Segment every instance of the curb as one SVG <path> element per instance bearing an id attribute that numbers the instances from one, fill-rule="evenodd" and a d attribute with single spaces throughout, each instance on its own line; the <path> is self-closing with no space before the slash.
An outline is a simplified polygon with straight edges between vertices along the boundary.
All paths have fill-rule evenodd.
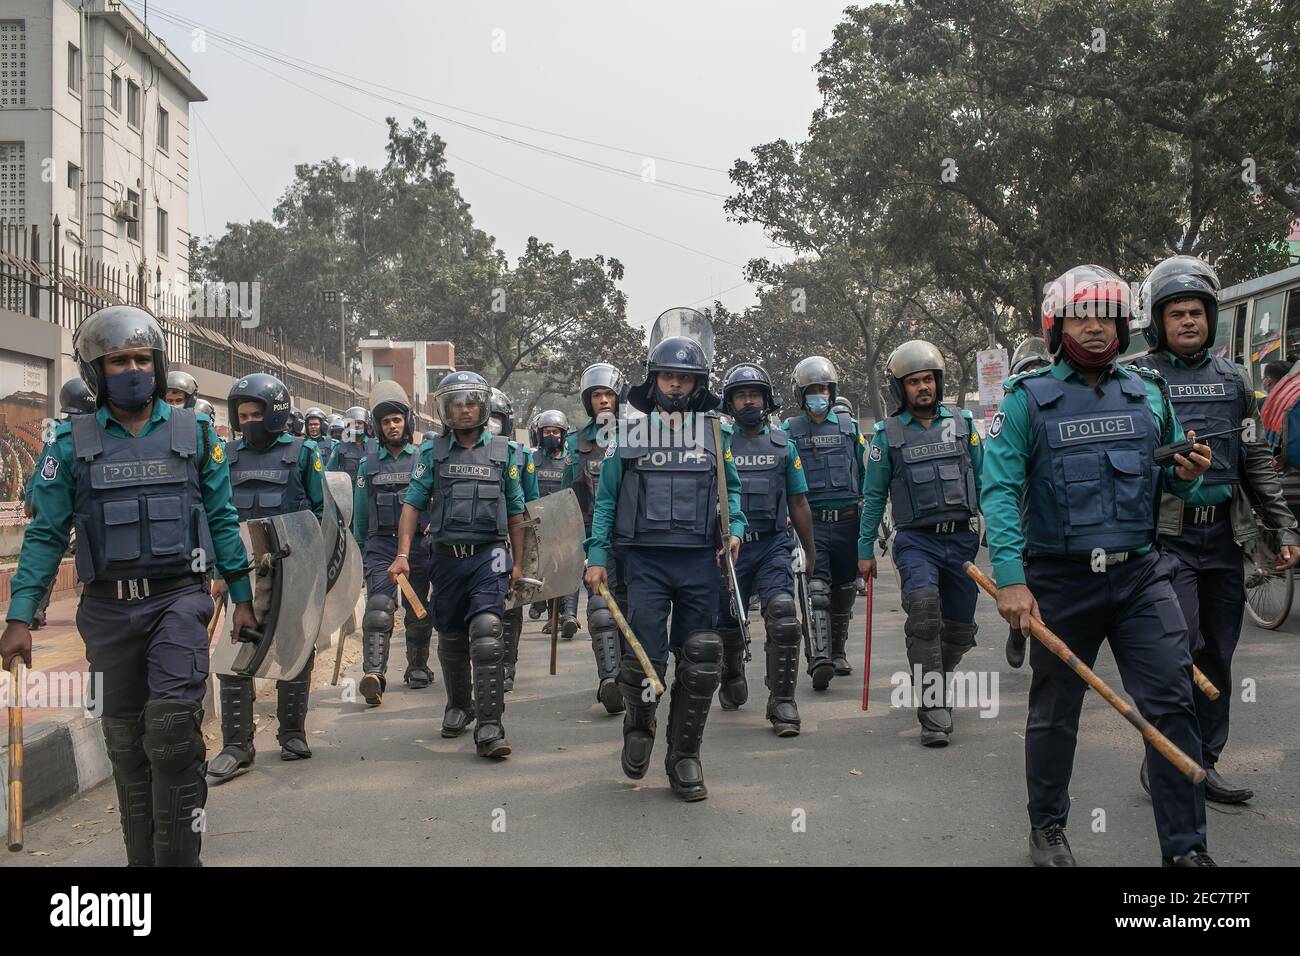
<path id="1" fill-rule="evenodd" d="M 111 777 L 111 770 L 98 718 L 82 717 L 67 722 L 46 724 L 33 738 L 24 741 L 23 796 L 24 821 L 34 821 L 46 812 L 58 808 L 85 791 L 97 786 Z M 7 804 L 8 748 L 6 744 L 0 751 L 5 757 L 0 767 L 0 776 L 4 777 Z"/>

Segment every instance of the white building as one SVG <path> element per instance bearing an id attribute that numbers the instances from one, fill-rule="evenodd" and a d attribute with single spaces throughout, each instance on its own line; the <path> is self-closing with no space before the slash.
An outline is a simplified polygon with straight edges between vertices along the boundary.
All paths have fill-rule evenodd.
<path id="1" fill-rule="evenodd" d="M 190 127 L 189 104 L 207 99 L 190 79 L 188 69 L 125 5 L 113 0 L 0 0 L 0 219 L 11 225 L 38 226 L 44 254 L 56 215 L 61 223 L 65 261 L 77 252 L 135 277 L 142 266 L 152 288 L 160 269 L 164 287 L 188 280 Z"/>

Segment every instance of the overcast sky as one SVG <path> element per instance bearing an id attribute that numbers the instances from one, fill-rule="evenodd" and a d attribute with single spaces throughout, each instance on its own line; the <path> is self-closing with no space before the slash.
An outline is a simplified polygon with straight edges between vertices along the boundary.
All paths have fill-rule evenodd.
<path id="1" fill-rule="evenodd" d="M 666 307 L 720 300 L 737 309 L 754 300 L 741 268 L 750 257 L 773 254 L 758 228 L 727 222 L 720 198 L 673 190 L 665 181 L 729 196 L 727 169 L 755 145 L 778 138 L 802 139 L 818 99 L 813 68 L 847 0 L 783 2 L 629 2 L 562 0 L 431 2 L 308 0 L 170 0 L 149 4 L 149 24 L 186 63 L 209 102 L 194 105 L 191 228 L 201 236 L 219 235 L 227 222 L 266 217 L 292 177 L 292 165 L 336 155 L 368 166 L 382 164 L 386 114 L 408 123 L 420 109 L 618 169 L 621 175 L 529 149 L 425 114 L 426 121 L 448 142 L 449 164 L 478 226 L 493 236 L 513 261 L 531 234 L 583 257 L 602 253 L 624 261 L 631 322 L 645 324 Z M 408 105 L 398 106 L 229 45 L 216 32 L 399 91 L 376 91 Z M 167 21 L 170 14 L 208 26 L 205 50 L 196 50 L 192 28 Z M 653 171 L 659 186 L 641 180 L 649 156 L 658 156 Z M 467 110 L 548 131 L 538 132 L 471 115 Z M 549 133 L 600 143 L 596 147 Z"/>

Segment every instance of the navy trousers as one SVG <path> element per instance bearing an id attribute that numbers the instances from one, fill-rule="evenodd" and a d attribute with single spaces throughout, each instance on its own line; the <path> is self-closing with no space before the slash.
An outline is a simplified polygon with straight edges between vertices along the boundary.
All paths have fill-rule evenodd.
<path id="1" fill-rule="evenodd" d="M 783 591 L 793 597 L 795 593 L 794 576 L 792 567 L 793 539 L 789 531 L 781 531 L 741 545 L 739 559 L 736 564 L 736 574 L 741 594 L 742 607 L 747 609 L 750 598 L 754 593 L 758 593 L 761 609 L 765 609 L 772 596 Z M 721 579 L 718 602 L 719 626 L 733 628 L 738 626 L 732 607 L 729 587 L 724 575 Z"/>
<path id="2" fill-rule="evenodd" d="M 941 593 L 943 619 L 961 623 L 973 623 L 979 588 L 963 569 L 964 563 L 975 559 L 979 546 L 979 536 L 969 530 L 943 534 L 919 529 L 901 529 L 894 538 L 893 556 L 901 578 L 901 592 L 904 597 L 917 589 L 933 589 Z"/>
<path id="3" fill-rule="evenodd" d="M 397 600 L 399 587 L 388 577 L 388 568 L 396 557 L 397 543 L 395 538 L 376 534 L 366 538 L 363 556 L 363 565 L 367 595 L 372 596 L 378 594 Z M 413 539 L 408 562 L 410 568 L 409 581 L 413 589 L 423 602 L 428 603 L 431 550 L 427 539 L 422 536 Z M 409 604 L 403 595 L 400 602 L 407 612 L 412 612 Z"/>
<path id="4" fill-rule="evenodd" d="M 630 546 L 626 550 L 625 567 L 629 606 L 628 623 L 652 661 L 666 665 L 670 653 L 678 650 L 691 632 L 715 628 L 718 600 L 717 592 L 719 572 L 712 547 L 693 548 L 645 547 Z M 670 613 L 672 620 L 671 636 L 668 627 Z"/>
<path id="5" fill-rule="evenodd" d="M 469 620 L 481 613 L 490 612 L 502 617 L 512 562 L 509 549 L 504 542 L 462 559 L 432 550 L 428 577 L 432 589 L 431 610 L 435 629 L 440 633 L 467 633 Z"/>

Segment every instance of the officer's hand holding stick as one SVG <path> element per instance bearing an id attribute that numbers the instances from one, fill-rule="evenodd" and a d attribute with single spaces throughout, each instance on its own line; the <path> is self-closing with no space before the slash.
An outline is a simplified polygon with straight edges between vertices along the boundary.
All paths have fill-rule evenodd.
<path id="1" fill-rule="evenodd" d="M 10 851 L 17 852 L 22 850 L 24 841 L 23 830 L 23 719 L 21 701 L 22 655 L 13 654 L 11 667 L 6 660 L 6 667 L 10 676 L 10 700 L 8 710 L 8 825 L 7 844 Z M 29 633 L 27 659 L 30 660 L 30 637 Z"/>
<path id="2" fill-rule="evenodd" d="M 1032 635 L 1064 662 L 1135 727 L 1149 743 L 1193 783 L 1201 783 L 1206 777 L 1204 769 L 1156 728 L 1130 704 L 1118 695 L 1084 663 L 1072 651 L 1041 619 L 1037 602 L 1026 586 L 1016 585 L 999 589 L 987 575 L 971 562 L 965 562 L 964 571 L 986 592 L 997 599 L 999 612 L 1009 623 Z"/>

